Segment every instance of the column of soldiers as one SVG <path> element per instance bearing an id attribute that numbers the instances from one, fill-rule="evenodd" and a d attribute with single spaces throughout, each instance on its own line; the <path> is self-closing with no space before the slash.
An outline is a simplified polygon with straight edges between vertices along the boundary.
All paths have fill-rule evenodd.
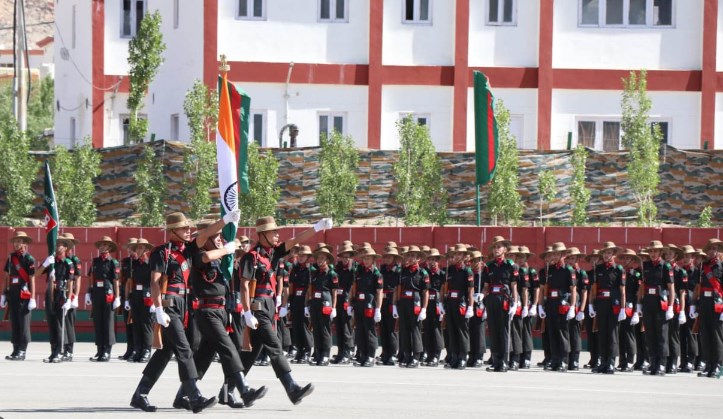
<path id="1" fill-rule="evenodd" d="M 265 388 L 254 390 L 247 386 L 245 376 L 253 365 L 271 364 L 294 404 L 314 390 L 312 385 L 300 386 L 291 377 L 289 363 L 307 363 L 311 365 L 352 364 L 361 367 L 396 365 L 407 368 L 444 366 L 449 369 L 480 368 L 486 363 L 491 373 L 532 367 L 533 331 L 540 331 L 545 358 L 537 365 L 550 372 L 586 369 L 599 374 L 640 371 L 649 376 L 698 371 L 698 376 L 717 376 L 723 356 L 723 241 L 712 239 L 701 249 L 653 241 L 639 252 L 607 242 L 587 255 L 556 242 L 539 255 L 539 270 L 529 264 L 536 256 L 524 245 L 514 245 L 503 237 L 496 237 L 481 250 L 465 244 L 451 245 L 445 255 L 427 246 L 402 246 L 389 241 L 378 254 L 369 243 L 354 245 L 348 240 L 336 247 L 320 243 L 314 248 L 300 244 L 317 231 L 330 227 L 327 220 L 287 242 L 279 242 L 274 218 L 260 218 L 257 227 L 258 242 L 252 243 L 247 236 L 226 244 L 219 237 L 220 228 L 232 219 L 204 223 L 192 240 L 188 220 L 176 213 L 166 221 L 173 240 L 157 247 L 143 239 L 132 239 L 125 245 L 129 256 L 120 262 L 111 256 L 119 246 L 107 236 L 95 243 L 100 255 L 93 259 L 87 273 L 86 306 L 91 306 L 97 351 L 91 361 L 108 362 L 115 339 L 115 310 L 122 306 L 129 344 L 120 359 L 148 364 L 131 404 L 144 410 L 153 410 L 145 397 L 173 354 L 180 363 L 182 384 L 173 406 L 201 411 L 215 400 L 201 397 L 194 382 L 202 377 L 215 353 L 224 366 L 224 384 L 218 399 L 233 408 L 251 404 L 265 393 Z M 54 263 L 54 273 L 44 294 L 51 349 L 47 363 L 73 360 L 74 326 L 83 269 L 72 249 L 78 242 L 69 234 L 60 235 L 54 257 L 48 257 L 38 266 L 26 248 L 33 240 L 19 230 L 11 239 L 13 251 L 5 263 L 1 304 L 11 318 L 13 351 L 6 360 L 25 360 L 29 339 L 30 312 L 36 308 L 35 278 Z M 216 262 L 227 254 L 236 255 L 233 279 L 221 281 Z M 168 345 L 151 357 L 154 324 L 164 326 L 162 336 Z M 581 367 L 582 336 L 587 336 L 590 361 Z M 338 348 L 332 358 L 332 334 Z M 243 400 L 234 399 L 234 388 L 238 389 Z M 199 344 L 210 336 L 214 345 Z M 488 343 L 491 356 L 484 360 Z M 192 288 L 194 304 L 187 297 Z M 195 305 L 194 319 L 188 314 Z"/>

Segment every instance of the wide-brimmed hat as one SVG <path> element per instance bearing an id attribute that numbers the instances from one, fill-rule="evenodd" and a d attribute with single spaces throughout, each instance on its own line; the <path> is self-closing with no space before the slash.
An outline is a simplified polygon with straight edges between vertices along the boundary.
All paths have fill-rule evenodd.
<path id="1" fill-rule="evenodd" d="M 545 250 L 540 254 L 540 258 L 543 259 L 548 255 L 553 252 L 552 247 L 553 246 L 546 246 Z"/>
<path id="2" fill-rule="evenodd" d="M 706 257 L 707 259 L 707 253 L 702 250 L 703 249 L 697 248 L 696 251 L 696 256 L 699 256 L 705 259 Z"/>
<path id="3" fill-rule="evenodd" d="M 567 256 L 584 256 L 579 250 L 577 247 L 572 247 L 568 249 L 567 250 Z"/>
<path id="4" fill-rule="evenodd" d="M 23 231 L 16 231 L 14 235 L 9 239 L 11 243 L 16 240 L 22 241 L 26 243 L 27 244 L 31 244 L 32 242 L 32 238 L 31 238 Z"/>
<path id="5" fill-rule="evenodd" d="M 408 251 L 410 246 L 401 246 L 403 247 L 397 249 L 401 252 L 402 255 Z"/>
<path id="6" fill-rule="evenodd" d="M 240 244 L 247 242 L 251 242 L 250 241 L 249 237 L 243 235 L 238 238 Z"/>
<path id="7" fill-rule="evenodd" d="M 333 254 L 330 252 L 328 248 L 324 247 L 313 252 L 313 255 L 314 259 L 317 259 L 319 255 L 324 255 L 327 257 L 328 261 L 329 264 L 333 264 L 335 259 Z"/>
<path id="8" fill-rule="evenodd" d="M 467 246 L 461 243 L 458 243 L 448 249 L 447 251 L 447 255 L 451 255 L 455 253 L 465 253 L 468 251 Z"/>
<path id="9" fill-rule="evenodd" d="M 508 248 L 507 254 L 510 255 L 515 255 L 519 253 L 519 246 L 515 245 L 510 245 Z"/>
<path id="10" fill-rule="evenodd" d="M 681 249 L 680 247 L 681 252 L 685 255 L 689 254 L 693 254 L 697 252 L 695 248 L 693 246 L 689 245 L 684 245 Z"/>
<path id="11" fill-rule="evenodd" d="M 191 223 L 182 212 L 174 212 L 166 216 L 165 225 L 166 223 L 165 230 L 172 230 L 177 228 L 190 227 Z"/>
<path id="12" fill-rule="evenodd" d="M 552 247 L 551 253 L 560 252 L 566 255 L 569 251 L 563 242 L 556 242 L 554 243 L 553 243 L 551 247 Z"/>
<path id="13" fill-rule="evenodd" d="M 467 252 L 476 251 L 480 250 L 480 249 L 470 244 L 466 244 Z"/>
<path id="14" fill-rule="evenodd" d="M 72 245 L 68 247 L 71 248 L 78 244 L 80 241 L 76 239 L 75 238 L 73 234 L 69 232 L 66 232 L 59 235 L 59 238 L 63 238 L 70 242 L 72 242 Z"/>
<path id="15" fill-rule="evenodd" d="M 616 255 L 619 257 L 630 257 L 636 260 L 640 263 L 642 261 L 641 256 L 637 255 L 635 251 L 629 248 L 627 248 Z"/>
<path id="16" fill-rule="evenodd" d="M 650 256 L 647 252 L 647 250 L 646 248 L 642 248 L 640 252 L 638 252 L 638 256 L 642 259 L 640 260 L 643 261 L 650 260 Z"/>
<path id="17" fill-rule="evenodd" d="M 469 257 L 470 255 L 470 260 L 483 259 L 484 259 L 484 257 L 482 253 L 478 250 L 476 250 L 468 252 Z"/>
<path id="18" fill-rule="evenodd" d="M 418 246 L 414 245 L 410 245 L 407 250 L 402 253 L 403 257 L 404 256 L 415 254 L 418 256 L 424 256 L 424 254 Z"/>
<path id="19" fill-rule="evenodd" d="M 341 244 L 342 247 L 347 246 L 353 246 L 353 242 L 350 240 L 344 240 Z"/>
<path id="20" fill-rule="evenodd" d="M 296 254 L 299 255 L 312 255 L 313 252 L 312 251 L 309 245 L 302 245 L 296 250 Z M 316 249 L 319 250 L 321 249 Z"/>
<path id="21" fill-rule="evenodd" d="M 142 246 L 146 248 L 148 250 L 150 250 L 154 248 L 154 245 L 144 238 L 139 238 L 136 243 L 135 246 L 138 247 Z"/>
<path id="22" fill-rule="evenodd" d="M 585 261 L 590 262 L 590 258 L 591 260 L 594 256 L 595 257 L 601 258 L 601 256 L 598 249 L 593 249 L 591 252 L 584 257 Z"/>
<path id="23" fill-rule="evenodd" d="M 512 245 L 511 241 L 510 241 L 506 239 L 502 236 L 495 236 L 492 240 L 492 241 L 488 248 L 491 250 L 498 244 L 503 244 L 504 246 L 508 248 Z"/>
<path id="24" fill-rule="evenodd" d="M 397 248 L 388 246 L 384 248 L 384 253 L 381 255 L 384 257 L 391 256 L 398 259 L 402 259 L 402 257 L 398 252 Z"/>
<path id="25" fill-rule="evenodd" d="M 604 243 L 603 248 L 599 249 L 599 253 L 602 253 L 608 250 L 612 250 L 614 255 L 624 250 L 620 247 L 615 245 L 615 243 L 611 241 L 609 241 Z"/>
<path id="26" fill-rule="evenodd" d="M 130 237 L 127 242 L 123 247 L 127 249 L 137 244 L 138 239 L 134 237 Z"/>
<path id="27" fill-rule="evenodd" d="M 523 254 L 530 258 L 535 256 L 535 254 L 531 252 L 527 246 L 521 245 L 523 246 L 519 246 L 518 250 L 517 255 L 521 255 Z"/>
<path id="28" fill-rule="evenodd" d="M 424 253 L 427 254 L 431 251 L 431 247 L 427 245 L 421 245 L 423 246 L 419 246 L 420 250 Z"/>
<path id="29" fill-rule="evenodd" d="M 723 241 L 720 240 L 716 238 L 711 238 L 703 248 L 702 250 L 707 253 L 712 247 L 716 247 L 720 250 L 723 246 Z"/>
<path id="30" fill-rule="evenodd" d="M 357 250 L 366 249 L 372 248 L 372 246 L 370 242 L 364 242 L 360 245 L 359 245 Z"/>
<path id="31" fill-rule="evenodd" d="M 57 244 L 63 244 L 66 248 L 70 249 L 70 248 L 74 247 L 75 244 L 73 240 L 67 238 L 63 235 L 59 235 L 57 239 L 56 245 Z"/>
<path id="32" fill-rule="evenodd" d="M 323 242 L 320 242 L 316 244 L 314 251 L 315 252 L 321 249 L 325 249 L 324 248 L 331 251 L 331 246 Z"/>
<path id="33" fill-rule="evenodd" d="M 342 255 L 349 254 L 348 258 L 349 257 L 353 257 L 356 253 L 356 250 L 351 246 L 345 246 L 343 247 L 338 252 L 336 256 L 340 258 L 345 256 Z"/>
<path id="34" fill-rule="evenodd" d="M 671 251 L 675 253 L 675 260 L 677 260 L 683 257 L 684 253 L 681 248 L 680 248 L 674 244 L 667 244 L 667 248 L 666 251 Z"/>
<path id="35" fill-rule="evenodd" d="M 397 247 L 397 243 L 393 241 L 388 241 L 385 246 L 388 247 L 392 247 L 396 248 Z"/>
<path id="36" fill-rule="evenodd" d="M 427 259 L 432 259 L 434 258 L 441 259 L 445 257 L 444 255 L 440 254 L 438 249 L 436 248 L 431 248 L 429 252 L 427 254 Z"/>
<path id="37" fill-rule="evenodd" d="M 382 257 L 382 255 L 377 254 L 373 248 L 369 247 L 365 248 L 360 249 L 356 256 L 359 258 L 370 257 L 372 257 L 376 259 Z"/>
<path id="38" fill-rule="evenodd" d="M 652 240 L 649 245 L 645 248 L 646 252 L 650 250 L 655 250 L 655 249 L 663 251 L 667 249 L 667 247 L 662 244 L 663 243 L 657 240 Z"/>
<path id="39" fill-rule="evenodd" d="M 116 243 L 108 236 L 103 236 L 101 240 L 96 241 L 94 244 L 97 249 L 101 246 L 99 245 L 107 244 L 110 248 L 110 252 L 114 252 L 116 251 L 118 247 Z"/>
<path id="40" fill-rule="evenodd" d="M 256 233 L 259 233 L 278 230 L 278 227 L 273 216 L 266 216 L 257 219 L 255 224 L 256 228 Z"/>

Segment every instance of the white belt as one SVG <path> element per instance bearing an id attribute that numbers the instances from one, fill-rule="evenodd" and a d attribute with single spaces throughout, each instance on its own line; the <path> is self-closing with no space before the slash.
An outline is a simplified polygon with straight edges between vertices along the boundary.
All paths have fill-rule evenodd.
<path id="1" fill-rule="evenodd" d="M 314 294 L 314 298 L 320 298 L 322 297 L 322 293 L 320 292 L 315 292 Z"/>
<path id="2" fill-rule="evenodd" d="M 413 291 L 405 291 L 404 294 L 405 296 L 409 297 L 413 296 Z"/>
<path id="3" fill-rule="evenodd" d="M 362 300 L 364 300 L 366 297 L 365 293 L 358 293 L 357 299 Z"/>
<path id="4" fill-rule="evenodd" d="M 558 291 L 551 291 L 550 296 L 553 297 L 558 297 L 559 294 Z"/>
<path id="5" fill-rule="evenodd" d="M 103 287 L 104 285 L 104 281 L 96 281 L 96 287 Z"/>
<path id="6" fill-rule="evenodd" d="M 703 297 L 712 297 L 712 291 L 704 291 L 703 295 L 705 296 Z"/>
<path id="7" fill-rule="evenodd" d="M 143 290 L 143 285 L 137 285 L 135 286 L 136 290 L 141 291 Z"/>
<path id="8" fill-rule="evenodd" d="M 454 291 L 452 292 L 450 292 L 450 298 L 458 298 L 458 292 Z"/>
<path id="9" fill-rule="evenodd" d="M 303 296 L 304 292 L 304 290 L 302 289 L 297 289 L 296 292 L 296 296 Z"/>

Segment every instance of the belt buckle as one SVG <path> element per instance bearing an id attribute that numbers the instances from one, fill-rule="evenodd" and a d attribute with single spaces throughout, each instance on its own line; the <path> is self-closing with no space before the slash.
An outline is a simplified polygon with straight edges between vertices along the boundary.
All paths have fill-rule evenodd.
<path id="1" fill-rule="evenodd" d="M 405 296 L 411 297 L 412 295 L 413 297 L 413 292 L 411 291 L 406 291 L 404 292 Z"/>
<path id="2" fill-rule="evenodd" d="M 321 298 L 322 294 L 321 292 L 315 292 L 314 294 L 314 298 Z"/>
<path id="3" fill-rule="evenodd" d="M 343 293 L 343 289 L 337 289 L 336 292 L 337 295 L 342 295 Z"/>
<path id="4" fill-rule="evenodd" d="M 143 290 L 143 286 L 141 285 L 136 285 L 136 290 L 141 291 Z"/>
<path id="5" fill-rule="evenodd" d="M 12 281 L 12 284 L 18 284 L 19 282 L 19 278 L 17 277 L 13 277 L 11 281 Z"/>
<path id="6" fill-rule="evenodd" d="M 450 292 L 450 297 L 453 298 L 458 298 L 458 292 Z"/>
<path id="7" fill-rule="evenodd" d="M 558 297 L 559 294 L 558 291 L 551 291 L 551 297 Z"/>
<path id="8" fill-rule="evenodd" d="M 610 297 L 610 291 L 603 291 L 602 294 L 602 296 L 606 297 Z"/>
<path id="9" fill-rule="evenodd" d="M 367 296 L 363 293 L 358 293 L 357 298 L 360 300 L 364 300 L 366 297 Z"/>
<path id="10" fill-rule="evenodd" d="M 263 305 L 259 302 L 251 302 L 250 305 L 250 309 L 253 311 L 259 311 L 263 309 L 262 306 Z"/>
<path id="11" fill-rule="evenodd" d="M 704 291 L 704 296 L 707 297 L 712 297 L 712 291 Z"/>
<path id="12" fill-rule="evenodd" d="M 296 296 L 303 296 L 304 290 L 296 290 Z"/>
<path id="13" fill-rule="evenodd" d="M 96 287 L 103 287 L 104 285 L 104 281 L 96 281 Z"/>
<path id="14" fill-rule="evenodd" d="M 648 290 L 648 294 L 650 295 L 654 295 L 657 294 L 657 290 L 654 288 L 649 288 Z"/>
<path id="15" fill-rule="evenodd" d="M 500 291 L 500 287 L 493 287 L 492 292 L 497 293 L 501 292 Z"/>

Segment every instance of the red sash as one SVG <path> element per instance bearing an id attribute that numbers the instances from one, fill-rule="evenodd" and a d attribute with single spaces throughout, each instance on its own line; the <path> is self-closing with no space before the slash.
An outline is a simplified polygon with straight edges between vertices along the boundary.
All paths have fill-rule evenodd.
<path id="1" fill-rule="evenodd" d="M 182 274 L 184 280 L 184 284 L 187 288 L 188 282 L 190 271 L 187 261 L 183 253 L 176 250 L 171 250 L 169 256 L 178 262 L 181 268 Z"/>
<path id="2" fill-rule="evenodd" d="M 20 263 L 18 259 L 16 254 L 12 254 L 11 257 L 11 261 L 14 267 L 19 276 L 27 283 L 29 283 L 29 276 L 27 272 L 24 268 Z"/>
<path id="3" fill-rule="evenodd" d="M 706 278 L 710 284 L 713 289 L 717 292 L 719 296 L 723 296 L 723 294 L 721 291 L 721 285 L 719 281 L 712 273 L 712 265 L 713 267 L 712 263 L 711 265 L 705 267 L 703 271 L 706 275 Z"/>

